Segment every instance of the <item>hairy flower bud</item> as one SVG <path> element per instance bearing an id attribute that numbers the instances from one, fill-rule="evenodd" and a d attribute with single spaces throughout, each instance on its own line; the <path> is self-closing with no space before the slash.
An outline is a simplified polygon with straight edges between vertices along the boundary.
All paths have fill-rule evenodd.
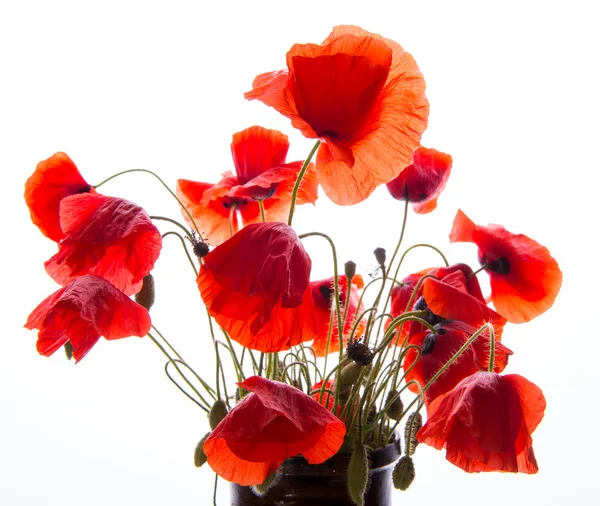
<path id="1" fill-rule="evenodd" d="M 365 444 L 357 443 L 354 447 L 348 466 L 347 476 L 348 492 L 351 499 L 357 506 L 363 506 L 364 502 L 364 495 L 368 486 L 369 474 L 369 468 L 368 451 Z"/>
<path id="2" fill-rule="evenodd" d="M 415 477 L 415 469 L 413 459 L 409 456 L 403 456 L 398 462 L 393 470 L 392 479 L 395 488 L 404 491 L 408 489 Z"/>
<path id="3" fill-rule="evenodd" d="M 261 484 L 251 486 L 251 489 L 254 494 L 260 497 L 265 496 L 271 488 L 275 486 L 279 481 L 281 477 L 281 468 L 279 468 L 269 475 L 267 477 L 263 483 Z"/>
<path id="4" fill-rule="evenodd" d="M 148 273 L 143 279 L 142 287 L 138 293 L 136 294 L 134 298 L 137 303 L 149 311 L 153 305 L 155 301 L 155 286 L 154 279 L 151 273 Z"/>
<path id="5" fill-rule="evenodd" d="M 409 456 L 413 455 L 415 451 L 416 447 L 419 443 L 415 436 L 423 424 L 422 416 L 419 412 L 415 412 L 408 416 L 406 424 L 404 433 L 406 452 Z"/>
<path id="6" fill-rule="evenodd" d="M 227 414 L 227 407 L 224 401 L 219 399 L 213 405 L 208 415 L 209 423 L 211 430 L 214 430 L 221 421 Z"/>
<path id="7" fill-rule="evenodd" d="M 68 360 L 71 360 L 73 356 L 73 349 L 72 345 L 70 341 L 68 341 L 64 344 L 64 348 L 65 354 Z"/>
<path id="8" fill-rule="evenodd" d="M 362 371 L 362 366 L 356 362 L 352 362 L 344 367 L 341 372 L 339 376 L 338 386 L 341 392 L 343 392 L 350 389 L 352 385 L 356 382 L 360 375 L 361 369 Z"/>
<path id="9" fill-rule="evenodd" d="M 373 357 L 373 353 L 369 347 L 363 343 L 355 339 L 353 340 L 351 339 L 347 347 L 347 354 L 348 358 L 359 364 L 363 366 L 368 366 L 372 361 Z"/>
<path id="10" fill-rule="evenodd" d="M 203 450 L 204 443 L 210 434 L 210 432 L 207 432 L 197 445 L 194 452 L 194 463 L 196 467 L 200 467 L 208 460 Z"/>
<path id="11" fill-rule="evenodd" d="M 399 396 L 398 391 L 394 390 L 391 390 L 386 397 L 385 406 L 387 406 L 386 411 L 386 415 L 391 419 L 395 420 L 399 420 L 403 412 L 403 404 Z M 392 402 L 392 400 L 395 396 L 395 398 Z"/>

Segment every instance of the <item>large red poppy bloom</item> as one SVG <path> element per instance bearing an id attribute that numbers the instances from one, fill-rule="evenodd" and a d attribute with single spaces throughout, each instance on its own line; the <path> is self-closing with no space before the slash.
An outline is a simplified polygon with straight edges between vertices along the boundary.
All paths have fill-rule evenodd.
<path id="1" fill-rule="evenodd" d="M 496 337 L 500 339 L 506 319 L 487 306 L 478 281 L 471 268 L 465 264 L 456 264 L 448 267 L 426 269 L 418 273 L 412 274 L 403 280 L 403 285 L 393 288 L 392 296 L 391 314 L 395 317 L 400 315 L 406 311 L 425 310 L 427 315 L 423 317 L 431 326 L 446 320 L 457 320 L 478 328 L 485 323 L 493 323 Z M 394 343 L 401 345 L 406 338 L 426 331 L 426 326 L 416 322 L 411 322 L 402 326 L 402 331 Z M 426 275 L 432 276 L 425 279 L 414 296 L 412 307 L 406 308 L 420 279 Z"/>
<path id="2" fill-rule="evenodd" d="M 340 344 L 338 323 L 334 308 L 332 308 L 334 294 L 333 277 L 322 280 L 311 282 L 311 286 L 316 318 L 316 328 L 317 336 L 311 346 L 317 356 L 325 356 L 327 347 L 332 310 L 334 311 L 333 322 L 328 350 L 329 353 L 338 352 Z M 349 301 L 346 305 L 347 280 L 346 276 L 338 276 L 338 283 L 342 318 L 346 317 L 343 333 L 343 340 L 345 344 L 355 323 L 355 317 L 364 310 L 363 304 L 358 307 L 360 296 L 359 289 L 363 288 L 364 284 L 362 276 L 357 275 L 352 278 Z M 364 330 L 364 325 L 361 321 L 357 326 L 355 337 L 360 336 Z"/>
<path id="3" fill-rule="evenodd" d="M 502 376 L 495 373 L 479 372 L 464 379 L 451 391 L 433 401 L 428 410 L 428 421 L 417 433 L 417 440 L 439 449 L 446 448 L 446 459 L 467 472 L 479 472 L 500 471 L 533 474 L 539 470 L 533 450 L 531 434 L 542 420 L 546 404 L 542 391 L 534 384 L 519 375 Z"/>
<path id="4" fill-rule="evenodd" d="M 421 135 L 426 128 L 429 108 L 425 93 L 425 82 L 412 56 L 404 51 L 398 43 L 353 26 L 337 26 L 322 44 L 295 44 L 286 55 L 287 69 L 260 75 L 254 79 L 253 90 L 244 94 L 248 100 L 258 99 L 292 120 L 292 125 L 300 130 L 305 137 L 323 140 L 317 155 L 316 166 L 317 176 L 327 195 L 337 204 L 346 205 L 354 204 L 367 198 L 377 186 L 389 182 L 413 161 L 413 151 L 418 147 Z"/>
<path id="5" fill-rule="evenodd" d="M 29 208 L 32 221 L 44 235 L 58 243 L 65 236 L 60 225 L 59 206 L 62 199 L 71 195 L 89 192 L 95 193 L 94 189 L 84 180 L 79 171 L 71 159 L 64 152 L 58 152 L 49 158 L 38 163 L 35 171 L 28 179 L 25 185 L 25 201 Z"/>
<path id="6" fill-rule="evenodd" d="M 41 354 L 49 357 L 69 340 L 73 349 L 73 357 L 78 361 L 84 357 L 102 336 L 109 340 L 119 339 L 131 336 L 144 336 L 150 331 L 151 321 L 147 310 L 132 300 L 103 278 L 92 275 L 86 275 L 76 279 L 41 302 L 29 316 L 25 326 L 29 329 L 38 329 L 37 351 Z"/>
<path id="7" fill-rule="evenodd" d="M 526 236 L 521 234 L 512 234 L 499 225 L 480 226 L 473 223 L 462 211 L 458 210 L 450 235 L 451 242 L 473 242 L 479 247 L 478 255 L 480 263 L 485 266 L 490 277 L 491 299 L 497 311 L 509 321 L 515 323 L 522 323 L 530 320 L 544 312 L 552 306 L 562 284 L 562 273 L 556 261 L 550 254 L 547 248 Z"/>
<path id="8" fill-rule="evenodd" d="M 254 485 L 263 483 L 268 475 L 275 471 L 286 458 L 301 454 L 311 464 L 319 464 L 336 454 L 342 445 L 346 431 L 344 423 L 311 397 L 290 385 L 255 376 L 238 384 L 252 393 L 243 398 L 219 424 L 204 443 L 203 450 L 212 469 L 224 479 L 243 485 Z"/>
<path id="9" fill-rule="evenodd" d="M 466 323 L 457 321 L 445 321 L 435 326 L 436 332 L 432 333 L 428 330 L 414 335 L 410 337 L 408 344 L 418 346 L 421 350 L 420 359 L 415 348 L 410 348 L 406 353 L 403 365 L 406 375 L 406 381 L 416 380 L 423 388 L 432 378 L 478 329 Z M 490 336 L 488 332 L 483 332 L 458 358 L 429 388 L 425 393 L 425 401 L 428 406 L 431 401 L 455 387 L 461 380 L 481 370 L 487 370 L 489 362 L 490 346 Z M 508 357 L 512 355 L 512 351 L 500 343 L 496 335 L 494 370 L 502 373 L 508 362 Z M 411 384 L 408 388 L 415 393 L 420 392 L 418 388 Z"/>
<path id="10" fill-rule="evenodd" d="M 423 147 L 419 147 L 414 153 L 414 162 L 403 170 L 397 178 L 386 184 L 391 195 L 398 200 L 407 200 L 412 203 L 413 210 L 420 214 L 431 213 L 437 206 L 437 200 L 448 180 L 452 166 L 452 159 L 450 155 L 436 150 Z"/>
<path id="11" fill-rule="evenodd" d="M 234 340 L 249 348 L 265 352 L 278 352 L 315 338 L 315 319 L 312 292 L 309 284 L 311 261 L 295 231 L 283 222 L 250 224 L 205 256 L 197 280 L 201 295 L 210 313 L 221 327 L 229 333 Z"/>
<path id="12" fill-rule="evenodd" d="M 152 269 L 159 255 L 162 244 L 161 234 L 141 207 L 124 199 L 109 197 L 97 194 L 83 194 L 68 197 L 62 200 L 60 206 L 60 225 L 65 235 L 59 246 L 59 251 L 45 263 L 46 271 L 58 284 L 65 285 L 76 278 L 88 274 L 93 274 L 103 277 L 128 295 L 138 292 L 141 288 L 143 279 Z"/>
<path id="13" fill-rule="evenodd" d="M 293 187 L 304 161 L 285 163 L 289 145 L 288 137 L 277 130 L 269 130 L 256 125 L 233 135 L 231 147 L 236 174 L 226 171 L 219 182 L 214 184 L 183 180 L 177 181 L 177 195 L 193 217 L 204 238 L 213 245 L 220 244 L 230 237 L 230 215 L 233 210 L 232 223 L 234 232 L 246 224 L 262 222 L 258 200 L 263 201 L 267 221 L 287 221 Z M 314 165 L 310 164 L 304 176 L 297 195 L 296 204 L 314 203 L 317 198 L 317 184 Z M 188 213 L 183 213 L 185 219 L 189 222 Z"/>

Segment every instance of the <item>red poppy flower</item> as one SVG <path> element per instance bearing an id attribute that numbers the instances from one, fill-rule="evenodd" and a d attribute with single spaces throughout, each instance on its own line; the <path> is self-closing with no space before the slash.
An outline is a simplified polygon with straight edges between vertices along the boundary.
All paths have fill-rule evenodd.
<path id="1" fill-rule="evenodd" d="M 244 94 L 248 100 L 258 99 L 292 120 L 292 126 L 299 129 L 306 138 L 320 138 L 323 142 L 319 149 L 316 162 L 317 177 L 325 192 L 335 203 L 343 205 L 355 204 L 367 198 L 377 186 L 389 182 L 413 161 L 413 151 L 418 147 L 421 135 L 426 128 L 429 108 L 425 93 L 425 82 L 412 56 L 404 51 L 398 43 L 353 26 L 337 26 L 322 44 L 295 44 L 287 54 L 287 69 L 258 75 L 253 82 L 253 90 Z"/>
<path id="2" fill-rule="evenodd" d="M 432 333 L 428 330 L 411 336 L 408 344 L 419 346 L 422 355 L 417 359 L 417 351 L 411 347 L 406 353 L 403 365 L 406 375 L 406 381 L 416 380 L 423 388 L 429 381 L 478 329 L 463 322 L 455 321 L 445 321 L 435 326 L 436 332 Z M 488 332 L 484 332 L 471 345 L 430 387 L 425 393 L 426 404 L 455 387 L 462 379 L 488 367 L 490 350 L 490 336 Z M 496 335 L 494 370 L 502 373 L 508 362 L 508 357 L 512 355 L 512 351 L 500 343 Z M 418 394 L 419 389 L 411 384 L 408 388 Z"/>
<path id="3" fill-rule="evenodd" d="M 203 450 L 212 469 L 224 479 L 243 485 L 254 485 L 263 483 L 267 476 L 277 469 L 286 458 L 301 454 L 311 464 L 319 464 L 336 454 L 342 445 L 346 429 L 343 423 L 311 397 L 291 386 L 254 375 L 238 385 L 252 392 L 241 400 L 219 424 L 204 443 Z"/>
<path id="4" fill-rule="evenodd" d="M 333 282 L 333 277 L 323 280 L 311 282 L 312 295 L 315 309 L 317 336 L 311 346 L 317 356 L 325 356 L 327 347 L 334 291 Z M 347 277 L 338 275 L 338 283 L 340 294 L 340 300 L 342 319 L 346 312 L 346 322 L 344 326 L 344 343 L 346 343 L 355 323 L 355 317 L 364 310 L 363 304 L 358 308 L 360 298 L 359 289 L 365 286 L 361 275 L 355 275 L 352 280 L 349 302 L 345 311 L 346 303 Z M 334 313 L 330 342 L 328 349 L 329 353 L 338 352 L 340 344 L 337 318 Z M 364 323 L 360 322 L 357 326 L 355 337 L 361 335 L 364 330 Z"/>
<path id="5" fill-rule="evenodd" d="M 59 205 L 62 199 L 71 195 L 89 192 L 95 193 L 94 189 L 84 180 L 74 163 L 65 153 L 58 152 L 46 160 L 39 162 L 35 171 L 28 179 L 25 185 L 25 201 L 29 208 L 32 221 L 44 235 L 58 243 L 65 236 L 60 226 L 59 211 Z"/>
<path id="6" fill-rule="evenodd" d="M 38 329 L 37 351 L 41 354 L 49 357 L 69 340 L 73 349 L 73 356 L 78 362 L 85 356 L 102 336 L 109 340 L 119 339 L 131 336 L 144 336 L 150 331 L 151 321 L 147 310 L 133 301 L 105 279 L 92 275 L 86 275 L 76 279 L 47 298 L 35 308 L 29 316 L 25 327 L 29 329 Z"/>
<path id="7" fill-rule="evenodd" d="M 530 320 L 544 312 L 552 306 L 562 284 L 562 274 L 556 261 L 550 254 L 548 249 L 523 234 L 512 234 L 499 225 L 480 226 L 473 223 L 462 211 L 458 210 L 450 235 L 451 242 L 473 242 L 479 247 L 479 262 L 485 266 L 490 277 L 491 299 L 497 311 L 509 321 L 515 323 L 522 323 Z"/>
<path id="8" fill-rule="evenodd" d="M 311 261 L 295 231 L 284 223 L 273 222 L 248 225 L 228 240 L 205 256 L 197 280 L 201 295 L 210 313 L 221 327 L 229 333 L 234 340 L 249 348 L 265 352 L 282 351 L 315 337 L 315 320 L 312 293 L 309 282 Z"/>
<path id="9" fill-rule="evenodd" d="M 142 208 L 131 202 L 118 198 L 109 197 L 97 194 L 82 194 L 64 198 L 60 205 L 60 225 L 65 235 L 59 246 L 59 251 L 45 263 L 46 271 L 57 283 L 64 285 L 85 274 L 93 274 L 103 277 L 128 295 L 138 292 L 141 288 L 143 279 L 152 269 L 159 255 L 162 244 L 161 234 Z"/>
<path id="10" fill-rule="evenodd" d="M 227 171 L 216 185 L 186 180 L 177 180 L 177 195 L 193 217 L 206 240 L 214 245 L 220 244 L 230 237 L 230 215 L 233 209 L 233 228 L 234 232 L 248 224 L 262 221 L 258 200 L 263 201 L 267 221 L 287 221 L 293 187 L 304 161 L 285 163 L 289 146 L 288 137 L 277 130 L 268 130 L 259 126 L 254 126 L 234 134 L 231 147 L 236 174 Z M 296 198 L 296 204 L 314 203 L 317 198 L 317 184 L 314 165 L 310 164 L 304 176 Z M 241 219 L 241 224 L 237 218 L 238 211 Z M 183 213 L 185 219 L 189 222 L 187 214 Z"/>
<path id="11" fill-rule="evenodd" d="M 451 155 L 428 148 L 420 147 L 414 153 L 414 163 L 401 172 L 399 176 L 386 185 L 390 193 L 396 200 L 406 200 L 410 201 L 415 212 L 422 214 L 431 213 L 437 206 L 437 199 L 445 187 L 449 177 L 452 165 Z"/>
<path id="12" fill-rule="evenodd" d="M 477 328 L 484 324 L 489 322 L 493 323 L 496 337 L 500 340 L 506 320 L 500 315 L 487 306 L 478 281 L 471 268 L 464 264 L 456 264 L 448 267 L 426 269 L 418 273 L 412 274 L 403 280 L 403 286 L 394 288 L 392 292 L 391 314 L 395 317 L 405 312 L 409 301 L 419 280 L 426 275 L 434 276 L 426 278 L 413 298 L 413 305 L 408 310 L 427 310 L 427 314 L 422 318 L 434 325 L 445 320 L 459 320 Z M 402 326 L 402 331 L 394 343 L 400 345 L 409 337 L 425 331 L 426 327 L 418 322 L 411 322 Z"/>
<path id="13" fill-rule="evenodd" d="M 417 433 L 417 440 L 439 449 L 446 448 L 446 460 L 468 472 L 479 472 L 500 471 L 533 474 L 539 470 L 533 450 L 531 434 L 542 420 L 546 404 L 542 391 L 535 385 L 519 375 L 502 375 L 486 372 L 478 372 L 462 381 L 451 391 L 433 401 L 428 410 L 428 421 Z"/>

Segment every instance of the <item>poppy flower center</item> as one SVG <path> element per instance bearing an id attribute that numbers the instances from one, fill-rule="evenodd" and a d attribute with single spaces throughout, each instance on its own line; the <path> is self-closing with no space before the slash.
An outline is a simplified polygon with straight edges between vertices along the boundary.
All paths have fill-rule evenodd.
<path id="1" fill-rule="evenodd" d="M 486 261 L 486 257 L 484 255 L 482 264 L 486 266 L 486 270 L 502 275 L 506 275 L 510 273 L 511 270 L 509 261 L 504 257 L 497 258 L 496 260 L 490 261 Z"/>
<path id="2" fill-rule="evenodd" d="M 421 318 L 426 321 L 431 325 L 434 326 L 443 321 L 445 319 L 437 315 L 430 310 L 423 296 L 421 296 L 417 301 L 414 307 L 414 311 L 424 311 L 427 313 Z"/>
<path id="3" fill-rule="evenodd" d="M 225 198 L 222 203 L 224 207 L 228 209 L 234 206 L 238 207 L 246 204 L 249 202 L 247 199 L 235 198 Z"/>
<path id="4" fill-rule="evenodd" d="M 299 115 L 313 128 L 319 137 L 345 141 L 350 140 L 369 123 L 375 105 L 388 77 L 389 67 L 378 63 L 366 56 L 337 53 L 333 55 L 325 55 L 314 57 L 293 56 L 293 93 Z"/>

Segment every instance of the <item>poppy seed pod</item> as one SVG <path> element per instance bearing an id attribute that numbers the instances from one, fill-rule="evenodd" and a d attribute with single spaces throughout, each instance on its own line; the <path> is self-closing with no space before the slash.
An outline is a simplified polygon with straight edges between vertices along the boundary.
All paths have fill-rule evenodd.
<path id="1" fill-rule="evenodd" d="M 136 302 L 149 311 L 153 305 L 155 301 L 155 284 L 153 276 L 150 273 L 144 277 L 141 290 L 136 294 L 134 298 Z"/>
<path id="2" fill-rule="evenodd" d="M 383 248 L 379 247 L 374 250 L 374 254 L 377 261 L 380 266 L 380 267 L 384 268 L 385 267 L 386 257 L 386 250 Z"/>
<path id="3" fill-rule="evenodd" d="M 368 451 L 365 445 L 360 443 L 356 443 L 353 450 L 348 466 L 347 475 L 348 493 L 353 502 L 358 506 L 363 506 L 364 502 L 364 496 L 368 486 L 369 476 L 369 466 Z"/>
<path id="4" fill-rule="evenodd" d="M 71 341 L 67 341 L 64 346 L 64 348 L 65 354 L 68 360 L 71 360 L 73 356 L 73 348 L 71 343 L 69 342 Z"/>
<path id="5" fill-rule="evenodd" d="M 413 459 L 409 456 L 403 456 L 398 462 L 393 470 L 392 479 L 395 488 L 403 491 L 407 490 L 415 478 L 415 469 Z"/>
<path id="6" fill-rule="evenodd" d="M 210 435 L 209 431 L 199 442 L 196 447 L 194 453 L 194 463 L 197 468 L 201 467 L 208 460 L 203 450 L 204 443 Z"/>
<path id="7" fill-rule="evenodd" d="M 347 279 L 351 282 L 354 277 L 356 273 L 356 263 L 352 261 L 349 261 L 345 263 L 345 275 Z"/>

